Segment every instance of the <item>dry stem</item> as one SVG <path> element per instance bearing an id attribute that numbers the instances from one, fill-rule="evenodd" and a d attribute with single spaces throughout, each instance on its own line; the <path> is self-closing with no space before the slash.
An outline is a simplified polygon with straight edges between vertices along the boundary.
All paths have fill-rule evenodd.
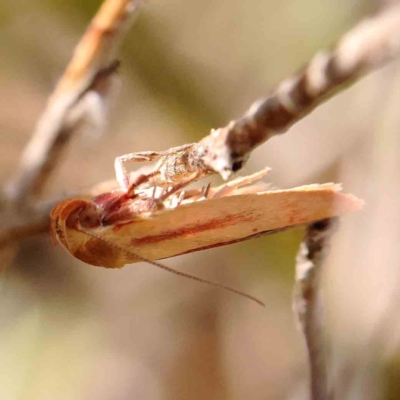
<path id="1" fill-rule="evenodd" d="M 69 138 L 74 134 L 83 123 L 87 123 L 104 113 L 105 100 L 109 92 L 116 66 L 114 59 L 117 46 L 131 20 L 140 1 L 124 0 L 107 0 L 103 4 L 76 48 L 70 63 L 50 98 L 45 110 L 39 120 L 34 132 L 21 157 L 19 169 L 15 177 L 8 184 L 5 191 L 8 202 L 26 206 L 35 197 L 39 196 Z M 93 96 L 98 100 L 93 102 Z"/>
<path id="2" fill-rule="evenodd" d="M 161 167 L 162 173 L 170 183 L 182 178 L 186 170 L 188 175 L 196 171 L 202 176 L 218 173 L 225 179 L 244 165 L 253 150 L 275 135 L 286 132 L 290 127 L 334 94 L 352 84 L 375 68 L 389 61 L 400 53 L 400 4 L 387 9 L 383 12 L 362 22 L 343 36 L 332 50 L 319 53 L 300 71 L 286 79 L 264 99 L 255 102 L 241 119 L 231 122 L 225 127 L 214 130 L 199 142 L 195 143 L 176 154 L 171 163 L 171 156 L 166 157 Z"/>
<path id="3" fill-rule="evenodd" d="M 329 251 L 331 238 L 337 227 L 338 218 L 334 218 L 317 222 L 308 226 L 298 254 L 296 266 L 296 283 L 294 292 L 293 307 L 297 317 L 306 342 L 310 366 L 311 400 L 326 400 L 330 399 L 328 384 L 327 363 L 325 351 L 325 339 L 323 329 L 323 312 L 320 294 L 320 282 L 323 264 Z"/>

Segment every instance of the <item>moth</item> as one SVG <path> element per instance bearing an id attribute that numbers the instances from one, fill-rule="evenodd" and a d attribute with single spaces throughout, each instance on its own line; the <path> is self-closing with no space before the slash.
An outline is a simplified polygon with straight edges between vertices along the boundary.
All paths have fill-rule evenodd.
<path id="1" fill-rule="evenodd" d="M 337 184 L 308 185 L 286 190 L 262 190 L 259 180 L 266 175 L 269 169 L 267 168 L 254 174 L 236 179 L 217 187 L 208 186 L 197 189 L 188 189 L 189 185 L 198 179 L 197 174 L 169 187 L 152 185 L 152 173 L 139 175 L 128 189 L 119 189 L 96 196 L 90 200 L 77 198 L 67 199 L 58 204 L 51 212 L 51 230 L 54 238 L 73 256 L 88 264 L 109 268 L 118 268 L 141 261 L 146 261 L 176 274 L 215 285 L 240 294 L 259 302 L 257 299 L 231 288 L 174 270 L 156 261 L 157 260 L 239 242 L 292 227 L 342 215 L 360 209 L 364 203 L 351 194 L 341 194 L 341 186 Z"/>

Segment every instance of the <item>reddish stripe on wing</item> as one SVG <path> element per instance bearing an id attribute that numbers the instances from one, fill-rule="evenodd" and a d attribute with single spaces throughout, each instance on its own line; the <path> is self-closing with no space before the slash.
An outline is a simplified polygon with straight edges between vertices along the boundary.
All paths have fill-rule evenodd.
<path id="1" fill-rule="evenodd" d="M 153 236 L 148 236 L 131 240 L 131 244 L 135 246 L 150 244 L 154 244 L 169 240 L 177 239 L 183 237 L 192 236 L 204 232 L 228 227 L 238 223 L 253 221 L 253 216 L 249 215 L 238 214 L 236 215 L 231 215 L 221 218 L 215 218 L 204 223 L 199 222 L 199 223 L 190 225 L 180 228 L 167 230 L 160 234 Z"/>

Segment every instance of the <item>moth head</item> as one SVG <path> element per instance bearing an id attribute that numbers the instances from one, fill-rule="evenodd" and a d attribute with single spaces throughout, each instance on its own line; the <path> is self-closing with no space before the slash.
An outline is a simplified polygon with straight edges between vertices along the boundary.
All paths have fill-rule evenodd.
<path id="1" fill-rule="evenodd" d="M 54 241 L 57 241 L 69 251 L 73 245 L 74 232 L 81 226 L 87 228 L 87 229 L 96 227 L 100 225 L 101 213 L 95 203 L 82 199 L 66 199 L 60 203 L 52 210 L 50 218 L 51 220 L 51 232 Z"/>

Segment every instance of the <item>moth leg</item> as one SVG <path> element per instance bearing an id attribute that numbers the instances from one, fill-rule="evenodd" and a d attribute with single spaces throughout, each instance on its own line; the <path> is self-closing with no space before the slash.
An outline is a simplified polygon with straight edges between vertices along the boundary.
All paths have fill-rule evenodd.
<path id="1" fill-rule="evenodd" d="M 149 152 L 131 153 L 116 157 L 114 163 L 114 167 L 117 181 L 122 189 L 125 191 L 128 191 L 130 186 L 128 173 L 125 167 L 124 163 L 129 162 L 149 162 L 155 160 L 161 156 L 159 153 L 150 151 Z"/>
<path id="2" fill-rule="evenodd" d="M 171 208 L 175 208 L 179 206 L 182 202 L 185 196 L 185 192 L 183 189 L 182 191 L 169 198 L 170 209 Z"/>
<path id="3" fill-rule="evenodd" d="M 199 175 L 199 173 L 193 173 L 191 177 L 188 179 L 184 181 L 178 183 L 170 188 L 163 194 L 157 199 L 160 203 L 162 203 L 170 197 L 185 187 L 194 182 L 198 179 Z"/>
<path id="4" fill-rule="evenodd" d="M 207 186 L 203 187 L 202 192 L 202 198 L 203 196 L 206 200 L 209 197 L 210 193 L 211 183 L 208 183 Z"/>
<path id="5" fill-rule="evenodd" d="M 180 193 L 178 197 L 176 206 L 179 206 L 181 204 L 185 197 L 185 193 L 186 195 L 185 191 L 184 191 L 180 192 Z"/>
<path id="6" fill-rule="evenodd" d="M 140 186 L 144 184 L 149 182 L 151 179 L 160 174 L 161 173 L 157 170 L 154 171 L 147 174 L 141 174 L 135 178 L 134 182 L 130 185 L 125 194 L 129 197 L 133 197 L 135 194 L 135 190 Z"/>
<path id="7" fill-rule="evenodd" d="M 209 194 L 212 193 L 211 184 L 212 183 L 208 183 L 205 187 L 204 185 L 201 189 L 196 189 L 186 190 L 179 193 L 179 197 L 180 199 L 178 203 L 179 206 L 183 201 L 187 200 L 192 201 L 198 201 L 203 200 L 209 198 Z"/>
<path id="8" fill-rule="evenodd" d="M 271 169 L 267 167 L 255 173 L 245 177 L 240 177 L 231 181 L 226 184 L 219 187 L 215 189 L 215 193 L 210 198 L 219 198 L 231 195 L 234 191 L 242 186 L 251 184 L 257 181 L 266 176 Z"/>
<path id="9" fill-rule="evenodd" d="M 129 176 L 124 164 L 127 162 L 150 162 L 159 159 L 160 157 L 171 156 L 192 146 L 192 144 L 188 144 L 176 147 L 163 151 L 151 151 L 131 153 L 116 157 L 114 163 L 114 167 L 117 181 L 123 190 L 128 191 L 130 185 L 129 182 Z"/>
<path id="10" fill-rule="evenodd" d="M 135 190 L 136 192 L 137 187 L 151 180 L 154 176 L 158 175 L 159 171 L 154 171 L 148 174 L 141 174 L 135 178 L 134 182 L 130 186 L 126 192 L 119 192 L 119 195 L 116 195 L 108 200 L 107 202 L 103 204 L 103 214 L 106 215 L 119 206 L 122 202 L 128 198 L 134 198 L 136 195 Z M 156 187 L 153 188 L 156 189 Z"/>

